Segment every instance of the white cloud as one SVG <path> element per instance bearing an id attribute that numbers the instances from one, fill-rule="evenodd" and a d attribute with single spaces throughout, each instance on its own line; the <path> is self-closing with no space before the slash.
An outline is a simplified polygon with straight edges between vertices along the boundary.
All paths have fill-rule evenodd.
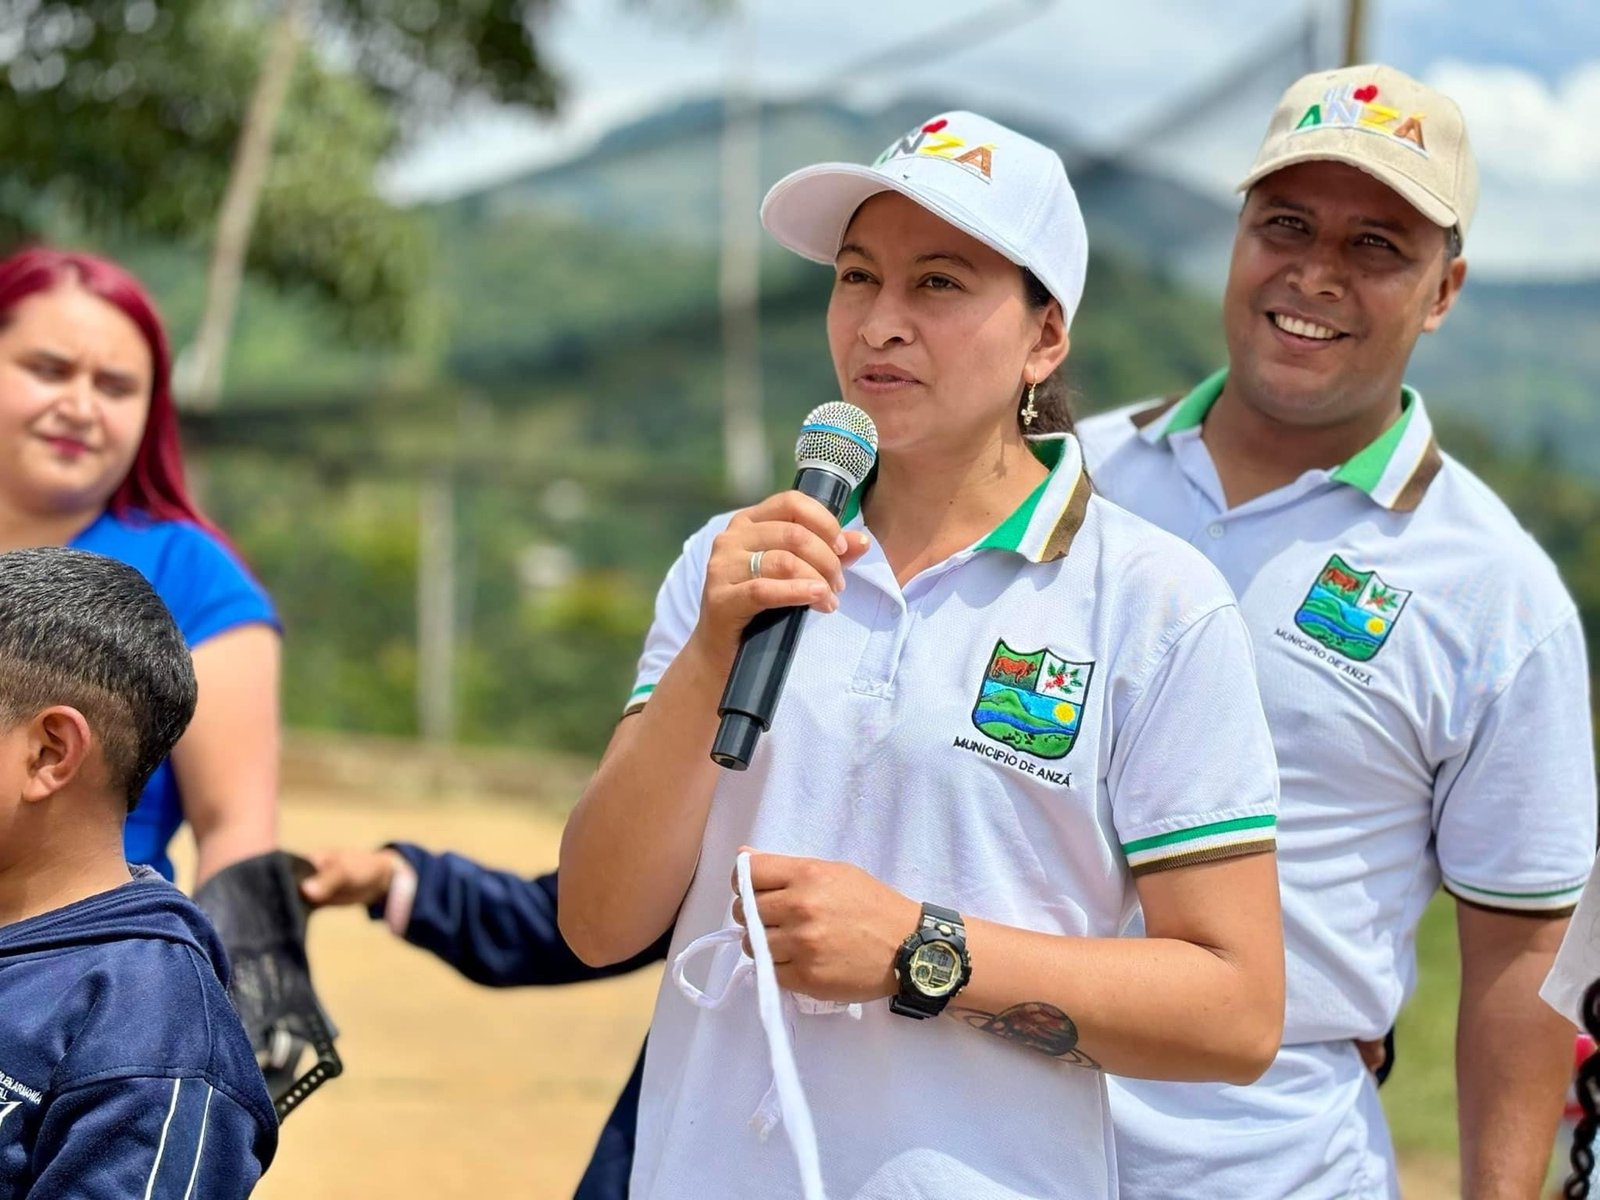
<path id="1" fill-rule="evenodd" d="M 839 98 L 880 100 L 901 92 L 937 90 L 963 104 L 1030 115 L 1225 197 L 1253 157 L 1277 93 L 1306 65 L 1297 54 L 1281 53 L 1238 75 L 1230 93 L 1195 113 L 1182 108 L 1186 97 L 1294 30 L 1307 14 L 1332 8 L 1220 0 L 1201 5 L 1162 0 L 1120 0 L 1112 6 L 1040 1 L 1037 13 L 1020 26 L 1008 24 L 1025 5 L 1021 0 L 878 0 L 867 6 L 856 0 L 741 0 L 754 22 L 754 50 L 735 59 L 735 23 L 689 26 L 650 17 L 650 8 L 621 0 L 582 0 L 556 9 L 543 45 L 569 81 L 568 102 L 554 121 L 491 110 L 471 111 L 422 141 L 391 166 L 385 182 L 391 195 L 417 199 L 447 196 L 580 151 L 607 129 L 688 95 L 718 90 L 736 60 L 768 95 L 806 93 L 825 83 Z M 1485 29 L 1499 27 L 1483 0 L 1395 0 L 1372 38 L 1378 53 L 1459 99 L 1467 117 L 1483 178 L 1480 207 L 1470 243 L 1475 272 L 1518 277 L 1600 274 L 1600 223 L 1591 216 L 1600 186 L 1600 141 L 1592 114 L 1600 114 L 1600 57 L 1582 61 L 1572 51 L 1576 35 L 1555 49 L 1539 41 L 1534 20 L 1496 56 Z M 996 27 L 841 78 L 845 66 L 986 11 L 997 16 Z M 1529 0 L 1570 34 L 1590 0 Z M 1481 17 L 1471 38 L 1441 16 L 1446 10 Z"/>
<path id="2" fill-rule="evenodd" d="M 1595 128 L 1594 115 L 1600 111 L 1600 62 L 1599 58 L 1573 71 L 1553 86 L 1526 71 L 1512 67 L 1443 62 L 1429 72 L 1429 81 L 1459 101 L 1482 169 L 1513 179 L 1528 179 L 1558 185 L 1600 181 L 1600 132 Z"/>
<path id="3" fill-rule="evenodd" d="M 386 192 L 402 202 L 447 197 L 577 153 L 609 129 L 648 112 L 680 94 L 715 89 L 723 78 L 727 44 L 726 28 L 672 22 L 623 0 L 591 0 L 558 8 L 542 34 L 541 49 L 568 84 L 559 113 L 552 119 L 486 105 L 469 106 L 446 124 L 428 131 L 386 168 L 383 183 Z"/>
<path id="4" fill-rule="evenodd" d="M 1592 114 L 1600 113 L 1600 58 L 1577 66 L 1551 83 L 1523 67 L 1445 60 L 1416 74 L 1461 104 L 1480 173 L 1480 201 L 1467 249 L 1475 276 L 1498 278 L 1589 278 L 1600 274 L 1600 221 L 1595 217 L 1600 189 L 1600 137 Z M 1212 118 L 1151 149 L 1145 161 L 1221 198 L 1244 172 L 1275 97 L 1266 88 L 1241 88 L 1237 104 L 1216 110 Z"/>
<path id="5" fill-rule="evenodd" d="M 390 168 L 385 181 L 391 194 L 410 199 L 438 197 L 574 152 L 607 127 L 683 96 L 718 90 L 736 61 L 768 96 L 816 92 L 853 98 L 935 90 L 976 108 L 992 107 L 1042 117 L 1097 144 L 1115 145 L 1125 130 L 1148 127 L 1151 118 L 1227 64 L 1297 23 L 1297 13 L 1276 11 L 1263 21 L 1258 0 L 1214 0 L 1205 6 L 1176 5 L 1170 0 L 1121 0 L 1116 6 L 1088 6 L 1065 0 L 877 0 L 869 6 L 854 0 L 741 0 L 753 24 L 753 50 L 736 59 L 738 27 L 734 20 L 698 27 L 665 25 L 635 4 L 594 0 L 558 8 L 545 34 L 545 47 L 570 84 L 566 104 L 553 122 L 507 113 L 473 112 L 425 137 Z M 854 70 L 851 66 L 910 43 L 916 51 Z M 955 28 L 962 34 L 941 45 L 928 45 L 926 34 Z"/>
<path id="6" fill-rule="evenodd" d="M 1600 194 L 1600 135 L 1595 130 L 1593 114 L 1600 111 L 1600 58 L 1573 69 L 1552 84 L 1518 67 L 1443 61 L 1426 73 L 1427 81 L 1455 99 L 1462 108 L 1481 175 L 1481 199 L 1469 246 L 1473 265 L 1496 275 L 1592 275 L 1600 272 L 1600 221 L 1595 220 L 1596 196 Z"/>

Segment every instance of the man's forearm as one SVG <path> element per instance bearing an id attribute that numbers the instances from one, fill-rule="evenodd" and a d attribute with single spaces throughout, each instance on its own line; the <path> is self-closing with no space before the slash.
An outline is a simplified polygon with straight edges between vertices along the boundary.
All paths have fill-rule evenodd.
<path id="1" fill-rule="evenodd" d="M 1492 913 L 1460 906 L 1463 973 L 1456 1053 L 1463 1197 L 1467 1200 L 1538 1200 L 1545 1177 L 1572 1068 L 1572 1027 L 1537 996 L 1565 926 L 1565 919 Z"/>

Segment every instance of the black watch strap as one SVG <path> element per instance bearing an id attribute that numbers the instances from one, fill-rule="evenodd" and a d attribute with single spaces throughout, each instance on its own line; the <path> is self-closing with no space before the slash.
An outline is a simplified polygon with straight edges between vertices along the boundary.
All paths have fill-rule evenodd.
<path id="1" fill-rule="evenodd" d="M 965 946 L 965 928 L 960 914 L 953 910 L 924 901 L 918 927 L 904 942 L 896 956 L 895 971 L 899 988 L 898 993 L 890 998 L 890 1012 L 916 1019 L 923 1019 L 938 1016 L 965 984 L 970 974 L 970 963 Z M 931 942 L 941 942 L 953 947 L 959 963 L 959 977 L 954 987 L 940 995 L 929 995 L 918 989 L 911 981 L 914 956 L 919 948 Z"/>

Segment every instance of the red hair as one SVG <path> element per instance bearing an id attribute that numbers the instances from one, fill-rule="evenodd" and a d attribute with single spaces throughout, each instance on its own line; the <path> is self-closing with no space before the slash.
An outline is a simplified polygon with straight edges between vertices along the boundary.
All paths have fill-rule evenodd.
<path id="1" fill-rule="evenodd" d="M 189 521 L 226 541 L 225 535 L 198 509 L 186 490 L 176 411 L 171 389 L 171 356 L 165 331 L 151 295 L 133 275 L 112 261 L 92 255 L 33 246 L 0 260 L 0 326 L 4 325 L 17 305 L 27 298 L 72 283 L 118 309 L 139 328 L 153 360 L 150 402 L 145 428 L 130 469 L 108 501 L 108 509 L 119 517 L 136 510 L 156 520 Z"/>

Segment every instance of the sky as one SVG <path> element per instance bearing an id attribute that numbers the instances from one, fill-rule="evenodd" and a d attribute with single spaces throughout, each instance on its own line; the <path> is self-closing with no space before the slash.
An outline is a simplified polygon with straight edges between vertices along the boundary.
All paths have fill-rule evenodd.
<path id="1" fill-rule="evenodd" d="M 822 93 L 864 103 L 936 88 L 969 107 L 1035 116 L 1090 144 L 1114 150 L 1223 196 L 1252 159 L 1275 97 L 1306 62 L 1289 50 L 1311 29 L 1319 65 L 1338 60 L 1343 24 L 1341 0 L 1120 0 L 1112 5 L 1076 0 L 742 0 L 743 15 L 706 21 L 694 0 L 564 0 L 541 32 L 544 48 L 566 81 L 566 101 L 555 119 L 476 106 L 419 135 L 387 171 L 386 188 L 398 199 L 450 196 L 580 152 L 608 129 L 685 98 L 721 90 L 732 76 L 772 99 Z M 1386 61 L 1440 88 L 1461 104 L 1478 158 L 1483 194 L 1467 248 L 1472 269 L 1497 278 L 1600 277 L 1600 5 L 1593 0 L 1368 0 L 1367 59 Z M 1185 101 L 1224 76 L 1234 79 L 1227 97 L 1194 117 Z M 1284 47 L 1264 65 L 1238 73 L 1273 46 Z"/>

